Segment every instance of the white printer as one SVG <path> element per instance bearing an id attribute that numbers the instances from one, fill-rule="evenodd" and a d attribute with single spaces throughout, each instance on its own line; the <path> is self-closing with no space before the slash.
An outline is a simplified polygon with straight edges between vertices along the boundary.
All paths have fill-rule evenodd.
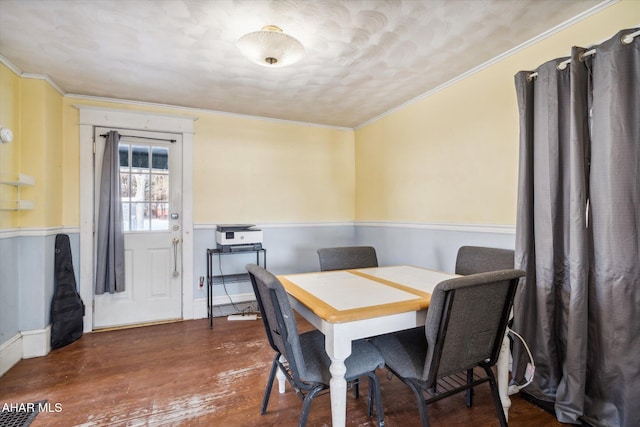
<path id="1" fill-rule="evenodd" d="M 263 233 L 262 230 L 258 229 L 252 224 L 225 224 L 223 225 L 217 225 L 216 232 L 216 241 L 217 249 L 223 252 L 232 252 L 251 251 L 262 250 Z"/>

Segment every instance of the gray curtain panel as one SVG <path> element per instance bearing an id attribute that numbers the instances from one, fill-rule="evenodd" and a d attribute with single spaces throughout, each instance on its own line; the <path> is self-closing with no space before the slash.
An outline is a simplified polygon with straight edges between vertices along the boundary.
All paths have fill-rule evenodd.
<path id="1" fill-rule="evenodd" d="M 97 243 L 96 275 L 95 294 L 122 292 L 125 288 L 124 236 L 122 229 L 122 209 L 120 191 L 119 152 L 118 148 L 120 137 L 117 131 L 110 131 L 107 136 L 101 172 L 98 223 L 96 239 Z"/>
<path id="2" fill-rule="evenodd" d="M 514 302 L 514 329 L 523 335 L 531 348 L 536 364 L 535 380 L 524 390 L 539 399 L 554 404 L 557 418 L 562 422 L 577 423 L 583 420 L 598 426 L 640 426 L 640 412 L 636 403 L 640 397 L 640 228 L 640 37 L 627 44 L 622 42 L 623 36 L 638 30 L 624 30 L 596 48 L 596 54 L 580 58 L 585 49 L 574 47 L 568 68 L 561 70 L 556 67 L 566 57 L 540 65 L 535 79 L 529 79 L 531 72 L 520 72 L 515 77 L 520 116 L 520 162 L 516 236 L 515 267 L 527 271 Z M 514 346 L 514 376 L 521 382 L 528 358 L 517 342 Z"/>

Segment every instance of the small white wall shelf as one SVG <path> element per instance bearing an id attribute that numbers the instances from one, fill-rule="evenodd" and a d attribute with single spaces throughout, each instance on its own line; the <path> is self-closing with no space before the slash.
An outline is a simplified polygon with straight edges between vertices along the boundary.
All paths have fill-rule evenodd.
<path id="1" fill-rule="evenodd" d="M 31 186 L 35 185 L 35 177 L 20 173 L 17 176 L 5 174 L 0 175 L 0 184 L 13 186 L 17 188 L 16 194 L 17 198 L 14 200 L 0 200 L 0 210 L 10 210 L 14 211 L 21 210 L 29 210 L 34 208 L 34 202 L 32 201 L 20 199 L 20 188 L 24 186 Z"/>

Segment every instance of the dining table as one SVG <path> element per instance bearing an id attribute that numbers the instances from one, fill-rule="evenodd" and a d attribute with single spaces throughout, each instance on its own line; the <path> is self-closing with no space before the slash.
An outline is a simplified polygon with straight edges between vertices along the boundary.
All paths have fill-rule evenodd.
<path id="1" fill-rule="evenodd" d="M 347 390 L 345 361 L 350 354 L 352 341 L 425 325 L 431 294 L 439 282 L 456 277 L 455 274 L 409 265 L 398 265 L 358 269 L 289 274 L 277 276 L 288 293 L 292 308 L 325 335 L 325 350 L 331 361 L 330 370 L 330 391 L 332 426 L 345 427 Z M 508 392 L 508 381 L 509 345 L 505 334 L 497 366 L 497 380 L 502 404 L 506 417 L 511 404 Z M 284 394 L 286 382 L 283 373 L 278 373 L 279 392 Z"/>

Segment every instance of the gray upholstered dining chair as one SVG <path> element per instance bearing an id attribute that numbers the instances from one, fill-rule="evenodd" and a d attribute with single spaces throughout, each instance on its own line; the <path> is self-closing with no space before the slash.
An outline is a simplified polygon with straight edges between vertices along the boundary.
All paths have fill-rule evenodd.
<path id="1" fill-rule="evenodd" d="M 455 270 L 455 274 L 465 275 L 514 268 L 514 250 L 476 246 L 463 246 L 458 249 Z"/>
<path id="2" fill-rule="evenodd" d="M 416 395 L 422 427 L 429 426 L 427 404 L 469 389 L 485 382 L 489 383 L 500 425 L 506 427 L 506 421 L 492 368 L 497 362 L 516 288 L 523 271 L 510 269 L 458 277 L 440 282 L 432 294 L 424 329 L 417 328 L 375 337 L 371 341 L 380 351 L 389 370 L 405 383 Z M 470 379 L 469 372 L 474 376 Z"/>
<path id="3" fill-rule="evenodd" d="M 463 246 L 459 248 L 456 259 L 455 273 L 461 275 L 466 275 L 514 268 L 514 250 L 480 246 Z M 466 401 L 468 407 L 472 406 L 473 400 L 473 388 L 468 388 L 466 395 Z"/>
<path id="4" fill-rule="evenodd" d="M 348 246 L 346 247 L 340 247 L 322 248 L 317 250 L 319 258 L 320 266 L 321 271 L 339 270 L 374 267 L 378 267 L 378 263 L 375 248 L 370 246 Z"/>
<path id="5" fill-rule="evenodd" d="M 295 317 L 286 292 L 280 281 L 266 269 L 254 264 L 247 264 L 247 268 L 255 294 L 269 343 L 275 353 L 263 400 L 261 414 L 266 412 L 276 371 L 279 368 L 296 391 L 303 400 L 303 406 L 298 427 L 305 427 L 312 399 L 321 391 L 329 388 L 331 376 L 329 369 L 331 362 L 325 350 L 325 337 L 320 331 L 314 330 L 299 334 Z M 369 380 L 369 417 L 375 402 L 379 427 L 384 426 L 384 418 L 380 386 L 375 370 L 384 366 L 384 360 L 376 348 L 369 341 L 359 340 L 352 343 L 352 353 L 345 361 L 346 369 L 345 380 L 350 381 L 366 375 Z"/>

